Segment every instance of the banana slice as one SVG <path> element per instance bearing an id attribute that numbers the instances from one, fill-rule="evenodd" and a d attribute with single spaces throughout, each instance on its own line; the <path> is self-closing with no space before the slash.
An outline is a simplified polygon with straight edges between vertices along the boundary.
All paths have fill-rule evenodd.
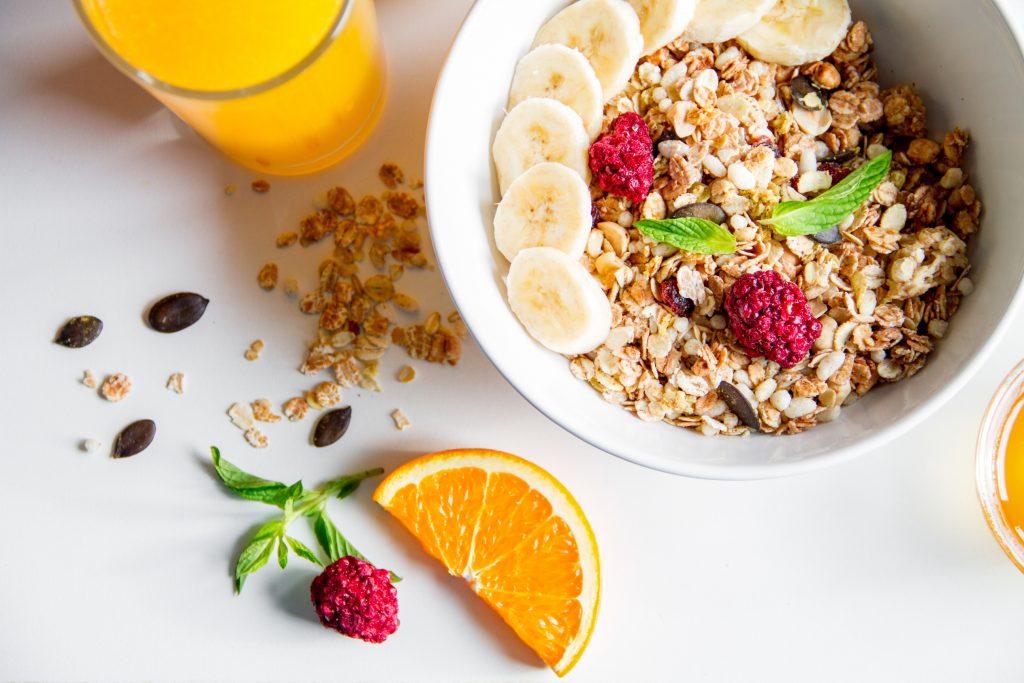
<path id="1" fill-rule="evenodd" d="M 755 26 L 771 9 L 777 0 L 699 0 L 692 20 L 685 33 L 687 38 L 696 42 L 707 43 L 721 42 L 732 39 Z"/>
<path id="2" fill-rule="evenodd" d="M 796 66 L 820 60 L 832 54 L 844 38 L 851 22 L 851 10 L 846 0 L 779 0 L 769 13 L 755 26 L 738 37 L 740 44 L 750 53 L 762 60 L 788 66 Z"/>
<path id="3" fill-rule="evenodd" d="M 601 83 L 586 57 L 579 51 L 561 44 L 545 44 L 534 49 L 523 57 L 517 65 L 510 90 L 509 107 L 513 107 L 529 97 L 547 97 L 561 101 L 579 114 L 590 138 L 594 139 L 600 133 L 603 120 L 603 93 Z"/>
<path id="4" fill-rule="evenodd" d="M 571 108 L 559 101 L 548 98 L 528 98 L 514 107 L 506 116 L 495 137 L 492 152 L 502 196 L 515 179 L 532 166 L 544 162 L 557 162 L 565 165 L 577 173 L 585 182 L 589 183 L 588 153 L 589 149 L 589 139 L 579 115 Z"/>
<path id="5" fill-rule="evenodd" d="M 644 40 L 637 15 L 624 0 L 578 0 L 557 13 L 541 27 L 535 38 L 533 46 L 554 43 L 576 48 L 588 58 L 602 86 L 602 100 L 606 101 L 625 87 L 643 53 Z"/>
<path id="6" fill-rule="evenodd" d="M 534 166 L 518 177 L 510 186 L 498 206 L 494 219 L 494 235 L 497 248 L 511 262 L 522 249 L 542 246 L 555 248 L 574 258 L 582 256 L 592 225 L 590 192 L 588 187 L 576 173 L 562 164 L 546 162 Z"/>
<path id="7" fill-rule="evenodd" d="M 698 0 L 627 0 L 638 15 L 642 34 L 644 38 L 644 54 L 652 53 L 678 38 L 687 28 L 694 15 Z"/>
<path id="8" fill-rule="evenodd" d="M 532 337 L 550 350 L 568 355 L 590 352 L 607 338 L 611 325 L 611 308 L 606 296 L 598 283 L 577 260 L 556 249 L 547 246 L 521 250 L 511 264 L 507 282 L 509 303 L 514 313 Z"/>

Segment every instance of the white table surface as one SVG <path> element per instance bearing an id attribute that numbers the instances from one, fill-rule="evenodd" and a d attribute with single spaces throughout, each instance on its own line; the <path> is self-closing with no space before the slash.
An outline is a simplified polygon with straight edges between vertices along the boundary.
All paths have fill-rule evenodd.
<path id="1" fill-rule="evenodd" d="M 570 487 L 588 514 L 602 549 L 603 599 L 593 641 L 570 679 L 582 681 L 669 680 L 710 681 L 1024 681 L 1024 578 L 1003 555 L 985 525 L 974 491 L 973 444 L 983 409 L 998 382 L 1021 356 L 1022 319 L 963 393 L 912 434 L 846 465 L 794 479 L 743 484 L 688 480 L 647 471 L 586 446 L 534 411 L 494 370 L 470 341 L 457 369 L 419 365 L 419 379 L 407 386 L 390 379 L 405 359 L 399 350 L 387 356 L 383 394 L 351 393 L 353 427 L 338 447 L 321 452 L 306 445 L 310 423 L 271 425 L 269 450 L 252 451 L 223 414 L 230 402 L 266 396 L 277 402 L 310 385 L 295 369 L 314 326 L 278 293 L 264 294 L 254 286 L 257 268 L 269 258 L 310 283 L 320 251 L 275 251 L 272 237 L 302 216 L 314 192 L 340 182 L 356 191 L 377 189 L 374 172 L 381 160 L 396 160 L 416 176 L 433 82 L 469 0 L 377 0 L 391 66 L 391 98 L 375 135 L 353 159 L 315 177 L 274 181 L 270 194 L 257 197 L 246 188 L 252 178 L 173 124 L 170 116 L 95 53 L 66 0 L 9 0 L 0 4 L 0 311 L 0 506 L 0 679 L 150 680 L 540 681 L 554 678 L 460 580 L 447 576 L 370 497 L 371 486 L 330 509 L 344 532 L 371 559 L 402 574 L 399 631 L 381 647 L 348 640 L 318 626 L 307 599 L 313 568 L 294 558 L 287 572 L 265 568 L 235 597 L 229 575 L 240 541 L 272 509 L 227 496 L 212 476 L 205 449 L 214 442 L 237 464 L 261 475 L 309 483 L 370 466 L 394 467 L 412 456 L 444 448 L 479 445 L 519 453 L 546 467 Z M 181 289 L 203 292 L 212 302 L 201 324 L 179 335 L 156 335 L 140 319 L 151 300 Z M 107 446 L 121 426 L 143 416 L 158 420 L 158 439 L 146 453 L 122 462 L 76 450 L 81 438 L 99 437 Z M 97 314 L 107 325 L 97 344 L 72 352 L 49 342 L 66 316 Z M 135 391 L 120 404 L 107 404 L 77 382 L 84 369 L 130 374 Z M 451 308 L 437 272 L 402 281 L 446 314 Z M 168 374 L 179 369 L 189 376 L 186 396 L 162 388 Z M 399 434 L 387 415 L 396 406 L 406 411 L 414 427 Z M 255 337 L 268 342 L 262 358 L 251 364 L 241 354 Z M 1020 29 L 1024 6 L 1003 0 Z M 228 181 L 241 188 L 233 198 L 222 193 Z"/>

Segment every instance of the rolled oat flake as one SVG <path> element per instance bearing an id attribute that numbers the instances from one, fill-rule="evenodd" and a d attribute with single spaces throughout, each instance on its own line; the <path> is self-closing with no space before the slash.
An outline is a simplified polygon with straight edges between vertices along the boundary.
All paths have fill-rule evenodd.
<path id="1" fill-rule="evenodd" d="M 209 302 L 206 298 L 198 294 L 190 292 L 181 292 L 165 297 L 152 306 L 148 314 L 148 321 L 153 330 L 164 333 L 174 333 L 185 329 L 196 323 L 203 315 Z"/>
<path id="2" fill-rule="evenodd" d="M 101 320 L 93 316 L 85 315 L 71 318 L 60 328 L 54 342 L 68 348 L 82 348 L 94 342 L 102 332 L 103 324 Z"/>
<path id="3" fill-rule="evenodd" d="M 339 440 L 347 431 L 350 425 L 352 410 L 350 405 L 342 408 L 328 411 L 322 415 L 315 425 L 313 436 L 313 444 L 319 448 L 331 445 Z"/>
<path id="4" fill-rule="evenodd" d="M 143 419 L 130 424 L 119 433 L 115 440 L 112 453 L 112 457 L 116 459 L 133 456 L 143 451 L 152 443 L 156 433 L 156 426 L 154 421 L 149 419 Z"/>

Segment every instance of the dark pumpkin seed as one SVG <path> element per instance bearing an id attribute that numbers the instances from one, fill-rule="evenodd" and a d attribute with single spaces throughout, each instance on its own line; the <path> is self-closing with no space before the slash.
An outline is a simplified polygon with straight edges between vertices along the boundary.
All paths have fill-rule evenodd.
<path id="1" fill-rule="evenodd" d="M 158 332 L 167 333 L 177 332 L 185 329 L 197 322 L 203 315 L 209 302 L 206 298 L 198 294 L 189 292 L 180 292 L 169 296 L 162 299 L 152 306 L 148 314 L 148 321 L 151 327 Z"/>
<path id="2" fill-rule="evenodd" d="M 146 449 L 153 442 L 156 432 L 156 426 L 154 421 L 147 419 L 143 419 L 130 424 L 119 433 L 114 443 L 112 455 L 113 458 L 123 458 L 135 455 Z"/>
<path id="3" fill-rule="evenodd" d="M 793 100 L 805 109 L 813 111 L 819 111 L 824 109 L 827 103 L 824 95 L 821 89 L 805 76 L 801 75 L 793 79 L 790 84 Z"/>
<path id="4" fill-rule="evenodd" d="M 757 412 L 757 408 L 753 401 L 732 384 L 722 381 L 717 388 L 717 393 L 725 402 L 742 423 L 753 430 L 760 431 L 761 427 Z"/>
<path id="5" fill-rule="evenodd" d="M 347 406 L 342 408 L 331 410 L 323 414 L 318 420 L 314 430 L 313 443 L 316 447 L 326 447 L 338 441 L 347 431 L 350 424 L 352 411 L 351 407 Z"/>
<path id="6" fill-rule="evenodd" d="M 54 342 L 69 348 L 81 348 L 90 344 L 98 338 L 103 328 L 102 320 L 92 316 L 85 315 L 71 318 L 60 328 Z"/>
<path id="7" fill-rule="evenodd" d="M 841 242 L 843 238 L 837 225 L 825 230 L 817 233 L 813 233 L 809 235 L 811 239 L 821 244 L 829 245 Z"/>
<path id="8" fill-rule="evenodd" d="M 720 225 L 724 223 L 727 219 L 727 215 L 722 208 L 714 204 L 707 202 L 703 202 L 685 206 L 679 209 L 672 214 L 672 218 L 684 218 L 688 217 L 708 220 Z"/>

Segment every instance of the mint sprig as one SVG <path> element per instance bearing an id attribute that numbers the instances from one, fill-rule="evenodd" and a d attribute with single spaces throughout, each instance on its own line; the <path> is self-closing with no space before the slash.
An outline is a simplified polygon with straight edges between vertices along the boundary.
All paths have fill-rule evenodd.
<path id="1" fill-rule="evenodd" d="M 248 577 L 267 564 L 276 551 L 276 559 L 281 569 L 286 568 L 290 551 L 321 568 L 325 564 L 312 549 L 286 533 L 288 525 L 297 518 L 305 516 L 311 520 L 316 537 L 329 563 L 346 556 L 354 556 L 366 559 L 339 531 L 327 514 L 326 503 L 331 498 L 344 498 L 355 492 L 363 480 L 384 473 L 382 468 L 368 470 L 329 481 L 317 489 L 305 490 L 300 480 L 289 487 L 283 483 L 264 479 L 240 470 L 237 466 L 222 458 L 219 449 L 212 447 L 211 451 L 215 472 L 227 488 L 243 498 L 272 505 L 281 509 L 282 513 L 260 526 L 240 553 L 235 565 L 235 591 L 240 593 Z M 400 577 L 391 572 L 392 581 L 400 581 Z"/>
<path id="2" fill-rule="evenodd" d="M 814 234 L 829 229 L 843 222 L 868 199 L 890 171 L 893 153 L 889 151 L 867 162 L 830 189 L 810 200 L 784 202 L 777 205 L 771 218 L 760 220 L 762 224 L 771 226 L 776 233 L 785 237 Z"/>
<path id="3" fill-rule="evenodd" d="M 653 240 L 666 243 L 689 252 L 714 255 L 734 253 L 737 248 L 737 242 L 733 234 L 719 224 L 709 220 L 691 217 L 657 220 L 641 220 L 633 224 L 641 233 Z"/>

